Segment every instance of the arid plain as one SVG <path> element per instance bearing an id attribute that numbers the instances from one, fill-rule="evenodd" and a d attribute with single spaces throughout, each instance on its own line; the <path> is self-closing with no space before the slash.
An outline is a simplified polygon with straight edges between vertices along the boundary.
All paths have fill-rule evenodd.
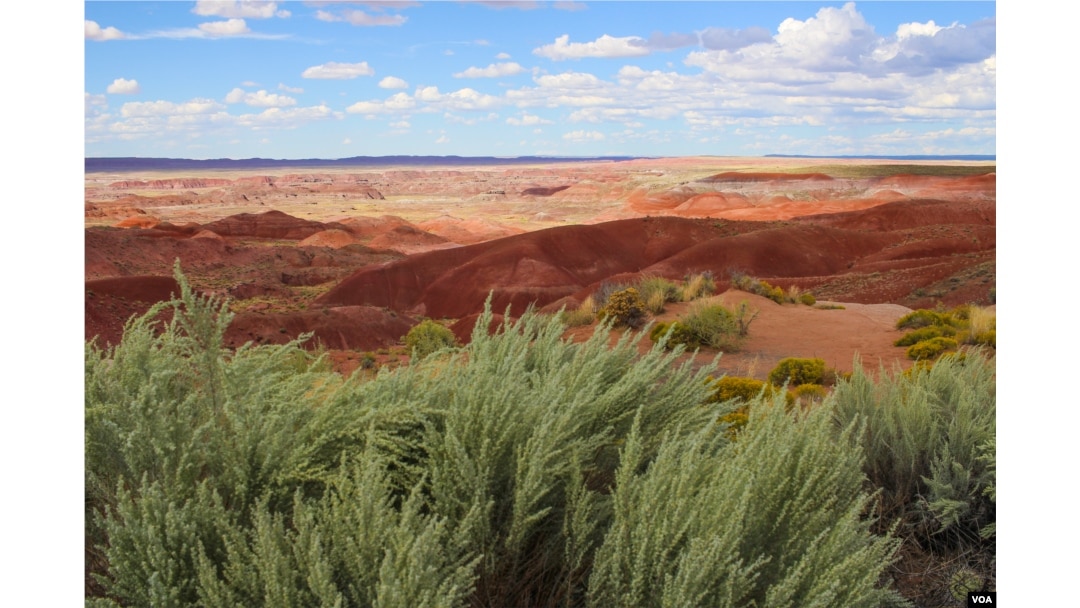
<path id="1" fill-rule="evenodd" d="M 716 298 L 732 306 L 744 301 L 759 311 L 740 350 L 722 355 L 717 372 L 764 378 L 781 357 L 819 357 L 838 370 L 850 370 L 857 354 L 866 367 L 908 365 L 894 322 L 911 309 L 994 303 L 996 276 L 996 174 L 993 162 L 697 157 L 523 164 L 364 166 L 87 172 L 85 176 L 85 338 L 110 343 L 120 339 L 124 322 L 177 290 L 171 272 L 176 259 L 195 289 L 229 298 L 235 317 L 226 339 L 232 343 L 282 343 L 310 331 L 343 373 L 354 370 L 365 360 L 394 366 L 407 359 L 400 338 L 424 317 L 441 320 L 464 341 L 490 293 L 495 311 L 520 314 L 530 303 L 546 312 L 575 308 L 605 282 L 627 282 L 649 275 L 676 280 L 708 270 L 716 280 Z M 808 289 L 824 307 L 782 304 L 729 287 L 733 271 L 753 276 L 780 287 Z M 676 319 L 688 305 L 675 303 L 655 320 Z M 577 326 L 566 335 L 581 340 L 593 329 Z M 717 353 L 702 351 L 697 360 L 710 365 Z"/>

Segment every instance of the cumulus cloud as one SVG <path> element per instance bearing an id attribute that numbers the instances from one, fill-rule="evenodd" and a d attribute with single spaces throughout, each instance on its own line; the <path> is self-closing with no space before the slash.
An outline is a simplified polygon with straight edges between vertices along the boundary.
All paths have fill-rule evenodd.
<path id="1" fill-rule="evenodd" d="M 299 87 L 291 87 L 283 83 L 279 83 L 278 88 L 280 90 L 287 91 L 285 92 L 296 94 L 302 94 L 304 91 L 304 89 Z"/>
<path id="2" fill-rule="evenodd" d="M 88 20 L 84 20 L 84 35 L 86 40 L 101 41 L 124 39 L 128 36 L 113 26 L 102 28 L 99 24 L 94 21 Z"/>
<path id="3" fill-rule="evenodd" d="M 381 114 L 406 112 L 416 107 L 416 101 L 406 93 L 398 93 L 382 101 L 374 100 L 357 102 L 349 106 L 345 111 L 352 114 L 374 115 Z"/>
<path id="4" fill-rule="evenodd" d="M 379 88 L 390 89 L 404 89 L 409 87 L 408 83 L 404 80 L 400 78 L 392 76 L 386 76 L 378 84 Z"/>
<path id="5" fill-rule="evenodd" d="M 276 17 L 284 18 L 291 16 L 288 10 L 278 10 L 277 3 L 259 0 L 197 0 L 196 5 L 191 12 L 201 16 L 213 16 L 227 18 L 247 18 L 264 19 Z"/>
<path id="6" fill-rule="evenodd" d="M 245 91 L 239 88 L 234 88 L 231 92 L 227 94 L 225 101 L 232 104 L 241 103 L 251 106 L 258 107 L 284 107 L 296 105 L 296 100 L 290 97 L 282 95 L 269 93 L 265 90 L 260 90 L 253 93 Z"/>
<path id="7" fill-rule="evenodd" d="M 142 91 L 140 86 L 136 80 L 129 80 L 122 78 L 117 78 L 106 89 L 107 93 L 114 94 L 136 94 Z"/>
<path id="8" fill-rule="evenodd" d="M 484 68 L 471 67 L 461 72 L 452 75 L 457 78 L 495 78 L 519 74 L 525 71 L 523 67 L 515 62 L 492 64 Z"/>
<path id="9" fill-rule="evenodd" d="M 579 43 L 569 43 L 569 35 L 558 36 L 553 44 L 541 46 L 533 50 L 533 54 L 557 61 L 569 59 L 594 58 L 607 58 L 630 57 L 648 55 L 650 51 L 645 45 L 646 41 L 639 37 L 627 37 L 617 38 L 605 34 L 593 42 Z"/>
<path id="10" fill-rule="evenodd" d="M 336 79 L 340 80 L 351 79 L 361 76 L 372 76 L 376 72 L 365 61 L 358 63 L 344 63 L 332 62 L 307 68 L 301 75 L 303 78 L 314 79 Z"/>
<path id="11" fill-rule="evenodd" d="M 898 28 L 894 43 L 883 45 L 876 55 L 880 59 L 887 58 L 884 63 L 887 69 L 916 73 L 927 73 L 933 70 L 977 62 L 996 54 L 996 18 L 976 22 L 968 26 L 955 23 L 946 27 L 937 26 L 933 21 L 923 24 L 915 23 L 903 24 Z"/>
<path id="12" fill-rule="evenodd" d="M 510 59 L 511 55 L 505 52 L 500 52 L 500 53 L 496 55 L 496 59 L 505 60 Z"/>
<path id="13" fill-rule="evenodd" d="M 242 19 L 233 18 L 226 21 L 211 22 L 199 24 L 198 29 L 203 32 L 211 36 L 235 36 L 250 33 L 251 30 L 247 27 L 246 22 Z"/>

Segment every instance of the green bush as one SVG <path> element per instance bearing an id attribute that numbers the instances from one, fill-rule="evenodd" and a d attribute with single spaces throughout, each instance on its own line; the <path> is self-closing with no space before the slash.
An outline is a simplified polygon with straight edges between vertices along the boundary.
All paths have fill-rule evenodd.
<path id="1" fill-rule="evenodd" d="M 797 386 L 805 384 L 824 384 L 826 369 L 824 360 L 816 358 L 786 358 L 781 360 L 768 376 L 771 383 L 778 385 L 784 385 Z"/>
<path id="2" fill-rule="evenodd" d="M 819 404 L 824 401 L 828 394 L 826 388 L 820 384 L 814 384 L 803 384 L 795 387 L 789 391 L 794 399 L 806 404 L 812 403 Z"/>
<path id="3" fill-rule="evenodd" d="M 955 336 L 957 332 L 953 327 L 945 325 L 931 325 L 908 332 L 903 336 L 894 342 L 894 346 L 910 346 L 922 341 L 938 337 L 951 337 Z"/>
<path id="4" fill-rule="evenodd" d="M 796 301 L 798 289 L 793 287 L 791 297 L 788 296 L 781 287 L 771 285 L 766 281 L 750 276 L 740 272 L 734 272 L 731 276 L 731 282 L 732 286 L 743 291 L 756 294 L 770 299 L 779 304 Z"/>
<path id="5" fill-rule="evenodd" d="M 930 360 L 935 359 L 944 353 L 957 350 L 958 344 L 957 340 L 951 338 L 937 337 L 918 342 L 907 349 L 906 353 L 907 357 L 913 360 Z"/>
<path id="6" fill-rule="evenodd" d="M 706 304 L 701 301 L 693 304 L 688 312 L 678 323 L 686 330 L 687 347 L 706 347 L 729 351 L 738 350 L 742 344 L 742 337 L 737 315 L 721 304 Z"/>
<path id="7" fill-rule="evenodd" d="M 905 315 L 900 318 L 896 323 L 896 329 L 917 329 L 936 325 L 938 326 L 950 324 L 950 317 L 946 314 L 924 309 L 919 309 Z"/>
<path id="8" fill-rule="evenodd" d="M 776 386 L 754 378 L 733 376 L 724 376 L 716 380 L 711 380 L 709 402 L 725 402 L 731 400 L 737 400 L 747 404 L 760 396 L 771 400 L 779 391 Z"/>
<path id="9" fill-rule="evenodd" d="M 996 349 L 996 329 L 991 329 L 975 334 L 970 334 L 966 342 L 970 344 L 989 346 Z"/>
<path id="10" fill-rule="evenodd" d="M 798 301 L 803 304 L 807 306 L 814 306 L 816 303 L 816 298 L 811 293 L 807 292 L 802 294 L 798 297 Z"/>
<path id="11" fill-rule="evenodd" d="M 411 328 L 404 338 L 405 346 L 414 360 L 423 359 L 438 351 L 456 346 L 457 342 L 456 337 L 450 329 L 430 319 L 426 319 L 417 325 Z"/>

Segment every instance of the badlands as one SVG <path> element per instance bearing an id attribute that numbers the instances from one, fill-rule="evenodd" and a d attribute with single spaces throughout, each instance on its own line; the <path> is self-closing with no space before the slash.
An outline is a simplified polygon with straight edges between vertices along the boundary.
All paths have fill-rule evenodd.
<path id="1" fill-rule="evenodd" d="M 125 321 L 178 291 L 171 272 L 176 259 L 195 290 L 227 298 L 234 317 L 226 338 L 229 344 L 281 343 L 311 332 L 310 348 L 325 348 L 339 371 L 352 372 L 364 361 L 392 366 L 408 360 L 400 338 L 424 317 L 440 320 L 465 341 L 489 294 L 495 312 L 518 316 L 531 304 L 544 312 L 574 309 L 604 283 L 628 283 L 649 274 L 675 280 L 706 271 L 716 279 L 716 299 L 733 306 L 744 301 L 759 312 L 741 349 L 721 356 L 716 372 L 764 378 L 781 357 L 820 357 L 837 370 L 848 371 L 859 361 L 869 369 L 911 366 L 897 340 L 896 320 L 911 309 L 994 303 L 996 276 L 996 178 L 994 162 L 696 157 L 565 162 L 348 165 L 248 168 L 207 165 L 196 169 L 157 167 L 102 169 L 88 163 L 85 175 L 85 337 L 107 345 L 119 341 Z M 783 304 L 730 288 L 731 273 L 744 273 L 786 289 L 795 287 L 812 292 L 820 305 Z M 670 321 L 685 313 L 689 304 L 672 304 L 655 320 Z M 585 339 L 592 327 L 568 328 L 568 339 Z M 701 365 L 714 365 L 716 351 L 696 354 Z"/>

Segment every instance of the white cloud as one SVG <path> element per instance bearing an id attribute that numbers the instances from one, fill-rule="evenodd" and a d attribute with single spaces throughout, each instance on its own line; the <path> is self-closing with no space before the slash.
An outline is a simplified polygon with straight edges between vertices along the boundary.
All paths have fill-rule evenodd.
<path id="1" fill-rule="evenodd" d="M 554 124 L 554 122 L 543 118 L 539 116 L 523 112 L 520 118 L 515 117 L 511 117 L 506 120 L 506 123 L 515 126 L 532 126 L 544 124 Z"/>
<path id="2" fill-rule="evenodd" d="M 597 131 L 591 131 L 577 130 L 565 134 L 562 136 L 565 140 L 577 142 L 598 141 L 605 139 L 604 134 Z"/>
<path id="3" fill-rule="evenodd" d="M 917 36 L 932 36 L 939 32 L 942 28 L 936 25 L 934 21 L 932 20 L 924 24 L 915 22 L 902 24 L 898 26 L 897 35 L 898 40 L 903 40 Z"/>
<path id="4" fill-rule="evenodd" d="M 437 102 L 442 96 L 439 92 L 437 87 L 433 86 L 428 86 L 416 89 L 415 98 L 420 101 L 431 102 Z"/>
<path id="5" fill-rule="evenodd" d="M 389 123 L 389 126 L 396 129 L 407 129 L 411 128 L 411 124 L 405 120 L 398 121 Z"/>
<path id="6" fill-rule="evenodd" d="M 265 90 L 260 90 L 254 93 L 247 92 L 239 88 L 234 88 L 225 98 L 226 103 L 242 103 L 250 106 L 259 107 L 284 107 L 296 105 L 296 100 L 290 97 L 282 95 L 269 93 Z"/>
<path id="7" fill-rule="evenodd" d="M 401 26 L 407 21 L 407 17 L 400 15 L 372 15 L 359 10 L 349 9 L 343 9 L 340 14 L 336 14 L 319 9 L 316 13 L 316 19 L 328 22 L 337 22 L 344 21 L 356 26 L 372 27 L 375 26 Z"/>
<path id="8" fill-rule="evenodd" d="M 302 94 L 304 91 L 304 89 L 299 87 L 292 87 L 288 86 L 283 83 L 279 83 L 277 88 L 286 92 L 296 94 Z"/>
<path id="9" fill-rule="evenodd" d="M 277 9 L 277 3 L 259 0 L 197 0 L 196 5 L 191 12 L 203 16 L 214 16 L 226 18 L 248 18 L 265 19 L 275 17 L 290 17 L 289 11 Z"/>
<path id="10" fill-rule="evenodd" d="M 128 36 L 114 27 L 101 28 L 99 24 L 94 21 L 88 20 L 84 20 L 84 33 L 85 39 L 97 41 L 102 41 L 123 39 Z"/>
<path id="11" fill-rule="evenodd" d="M 107 97 L 103 94 L 91 94 L 85 91 L 84 96 L 84 113 L 89 121 L 92 117 L 95 119 L 99 118 L 105 111 L 107 107 Z"/>
<path id="12" fill-rule="evenodd" d="M 523 67 L 515 62 L 492 64 L 484 68 L 471 67 L 461 72 L 452 75 L 457 78 L 495 78 L 519 74 L 525 71 Z"/>
<path id="13" fill-rule="evenodd" d="M 649 55 L 650 50 L 644 46 L 645 40 L 639 37 L 629 37 L 617 38 L 605 34 L 593 42 L 581 43 L 569 43 L 569 35 L 563 35 L 557 38 L 553 44 L 541 46 L 533 50 L 534 54 L 557 61 L 568 59 L 628 57 Z"/>
<path id="14" fill-rule="evenodd" d="M 511 55 L 505 52 L 500 52 L 500 53 L 496 55 L 496 59 L 505 60 L 510 59 Z"/>
<path id="15" fill-rule="evenodd" d="M 446 111 L 443 117 L 448 123 L 461 124 L 470 126 L 474 126 L 483 122 L 492 122 L 498 120 L 498 114 L 493 112 L 488 114 L 485 116 L 478 116 L 474 115 L 467 117 L 459 116 Z"/>
<path id="16" fill-rule="evenodd" d="M 449 143 L 450 139 L 444 134 L 437 139 L 436 139 L 434 143 L 439 144 Z"/>
<path id="17" fill-rule="evenodd" d="M 248 127 L 255 129 L 273 128 L 292 129 L 309 122 L 328 119 L 341 119 L 344 115 L 340 112 L 336 112 L 324 104 L 317 106 L 285 109 L 277 108 L 269 108 L 257 114 L 248 114 L 232 117 L 237 126 Z"/>
<path id="18" fill-rule="evenodd" d="M 352 142 L 350 138 L 346 137 L 342 142 L 342 145 L 350 145 Z"/>
<path id="19" fill-rule="evenodd" d="M 162 100 L 146 102 L 127 102 L 121 108 L 121 116 L 128 117 L 173 116 L 184 115 L 207 114 L 222 111 L 226 108 L 217 101 L 210 99 L 196 98 L 187 102 L 177 103 Z"/>
<path id="20" fill-rule="evenodd" d="M 386 76 L 378 84 L 379 88 L 390 89 L 404 89 L 409 87 L 408 83 L 404 80 L 400 78 L 392 76 Z"/>
<path id="21" fill-rule="evenodd" d="M 302 78 L 317 79 L 352 79 L 361 76 L 373 76 L 375 72 L 366 61 L 358 63 L 344 63 L 332 62 L 307 68 L 302 74 Z"/>
<path id="22" fill-rule="evenodd" d="M 136 80 L 127 80 L 123 78 L 118 78 L 106 88 L 107 93 L 114 94 L 136 94 L 141 92 L 140 86 Z"/>
<path id="23" fill-rule="evenodd" d="M 500 106 L 504 102 L 498 97 L 481 93 L 470 88 L 464 88 L 444 96 L 442 100 L 450 109 L 461 110 L 479 110 L 495 108 Z"/>
<path id="24" fill-rule="evenodd" d="M 345 110 L 349 113 L 369 115 L 406 112 L 412 109 L 416 106 L 416 101 L 406 93 L 398 93 L 388 98 L 384 101 L 363 101 L 354 103 Z"/>
<path id="25" fill-rule="evenodd" d="M 542 87 L 564 89 L 593 89 L 601 86 L 605 83 L 592 74 L 576 72 L 565 72 L 557 75 L 545 75 L 535 78 L 535 81 Z"/>
<path id="26" fill-rule="evenodd" d="M 251 33 L 251 31 L 247 26 L 245 20 L 233 18 L 226 21 L 211 22 L 198 25 L 199 30 L 211 36 L 234 36 Z"/>

